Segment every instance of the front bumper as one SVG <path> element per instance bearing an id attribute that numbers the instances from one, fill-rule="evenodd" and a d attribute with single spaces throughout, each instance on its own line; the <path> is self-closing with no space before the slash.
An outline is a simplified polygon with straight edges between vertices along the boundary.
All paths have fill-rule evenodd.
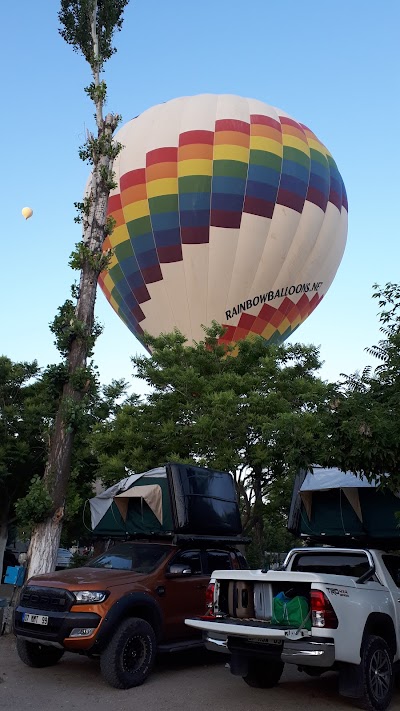
<path id="1" fill-rule="evenodd" d="M 89 637 L 72 638 L 68 637 L 74 628 L 97 628 L 101 620 L 100 616 L 94 613 L 76 612 L 62 612 L 46 611 L 42 609 L 28 608 L 18 606 L 15 611 L 14 618 L 14 632 L 16 636 L 31 641 L 66 648 L 65 641 L 69 649 L 71 648 L 68 642 L 76 642 L 76 647 L 81 649 L 90 647 L 93 643 L 93 636 Z M 45 615 L 49 617 L 48 625 L 40 625 L 23 622 L 23 613 L 29 613 L 37 615 Z"/>

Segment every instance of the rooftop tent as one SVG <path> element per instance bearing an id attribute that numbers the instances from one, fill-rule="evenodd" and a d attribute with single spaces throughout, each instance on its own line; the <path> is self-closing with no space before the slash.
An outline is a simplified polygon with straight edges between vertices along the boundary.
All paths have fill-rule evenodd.
<path id="1" fill-rule="evenodd" d="M 90 500 L 91 522 L 93 533 L 100 536 L 116 537 L 120 536 L 157 534 L 161 535 L 178 533 L 214 536 L 238 536 L 241 532 L 241 523 L 234 482 L 232 476 L 228 473 L 186 465 L 170 463 L 165 466 L 156 468 L 141 474 L 132 474 Z"/>
<path id="2" fill-rule="evenodd" d="M 165 467 L 159 467 L 140 474 L 133 474 L 123 479 L 89 501 L 91 514 L 91 526 L 94 533 L 101 536 L 116 537 L 137 534 L 172 532 L 173 528 L 167 476 Z"/>
<path id="3" fill-rule="evenodd" d="M 350 538 L 359 541 L 375 541 L 382 544 L 400 545 L 400 531 L 396 514 L 400 509 L 400 500 L 398 496 L 381 487 L 379 480 L 370 481 L 351 472 L 343 472 L 335 468 L 314 467 L 313 472 L 300 471 L 295 480 L 288 523 L 288 528 L 294 535 L 307 537 L 314 541 L 343 543 Z"/>

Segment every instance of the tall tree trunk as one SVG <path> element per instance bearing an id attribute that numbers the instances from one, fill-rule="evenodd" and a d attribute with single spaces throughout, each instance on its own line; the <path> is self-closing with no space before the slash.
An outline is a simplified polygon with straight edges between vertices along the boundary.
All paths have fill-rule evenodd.
<path id="1" fill-rule="evenodd" d="M 64 386 L 55 421 L 51 442 L 49 455 L 44 474 L 44 482 L 52 500 L 52 514 L 47 519 L 36 526 L 32 534 L 28 551 L 28 577 L 54 570 L 55 566 L 61 533 L 65 499 L 68 485 L 74 436 L 73 430 L 66 413 L 79 404 L 84 395 L 84 391 L 75 388 L 72 381 L 73 374 L 86 366 L 87 356 L 87 345 L 83 338 L 75 338 L 72 343 L 68 357 L 69 379 Z M 90 335 L 93 325 L 98 273 L 87 263 L 82 270 L 79 298 L 76 309 L 76 318 L 85 325 L 85 332 Z"/>
<path id="2" fill-rule="evenodd" d="M 264 504 L 262 498 L 262 489 L 263 479 L 262 466 L 256 465 L 253 470 L 253 485 L 255 497 L 253 512 L 253 522 L 254 540 L 261 565 L 264 557 L 264 522 L 263 518 L 264 508 Z"/>
<path id="3" fill-rule="evenodd" d="M 7 505 L 7 508 L 3 508 L 0 512 L 0 576 L 1 576 L 3 564 L 4 556 L 4 552 L 6 547 L 8 534 L 8 516 L 9 510 Z"/>
<path id="4" fill-rule="evenodd" d="M 68 379 L 64 386 L 51 436 L 49 454 L 44 474 L 43 481 L 52 501 L 52 512 L 46 520 L 36 525 L 32 534 L 28 554 L 28 576 L 54 570 L 61 531 L 65 501 L 70 471 L 75 425 L 71 418 L 74 408 L 78 408 L 85 394 L 85 386 L 73 376 L 86 367 L 88 357 L 93 345 L 94 311 L 98 276 L 105 265 L 102 248 L 110 227 L 107 223 L 107 209 L 109 194 L 113 184 L 113 162 L 120 149 L 119 144 L 113 144 L 113 134 L 119 122 L 119 115 L 108 114 L 103 119 L 103 109 L 107 86 L 99 80 L 105 59 L 113 54 L 111 43 L 113 32 L 121 27 L 123 10 L 126 3 L 103 2 L 102 7 L 105 12 L 101 18 L 107 30 L 103 38 L 102 57 L 100 52 L 99 29 L 99 6 L 97 0 L 92 1 L 83 14 L 77 11 L 83 8 L 72 2 L 63 3 L 59 17 L 64 28 L 61 33 L 65 40 L 83 53 L 91 68 L 93 81 L 86 91 L 95 104 L 95 115 L 97 130 L 97 139 L 89 132 L 85 144 L 80 151 L 81 158 L 90 162 L 93 167 L 89 193 L 82 204 L 80 217 L 83 227 L 82 246 L 73 257 L 80 270 L 79 294 L 75 311 L 75 319 L 70 320 L 72 339 L 69 345 L 66 361 L 68 368 Z M 91 49 L 88 45 L 87 28 L 86 22 L 89 18 Z"/>

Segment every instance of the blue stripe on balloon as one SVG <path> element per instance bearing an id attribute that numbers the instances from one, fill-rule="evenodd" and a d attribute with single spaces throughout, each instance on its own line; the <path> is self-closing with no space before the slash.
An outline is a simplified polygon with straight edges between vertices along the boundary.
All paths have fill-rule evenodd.
<path id="1" fill-rule="evenodd" d="M 248 181 L 262 182 L 270 185 L 278 187 L 280 178 L 280 172 L 268 167 L 254 164 L 250 164 L 248 171 Z"/>
<path id="2" fill-rule="evenodd" d="M 181 211 L 180 216 L 180 223 L 181 227 L 201 227 L 208 226 L 210 221 L 210 210 L 193 210 L 191 211 Z"/>
<path id="3" fill-rule="evenodd" d="M 266 184 L 267 183 L 257 182 L 253 180 L 249 180 L 247 183 L 246 194 L 247 196 L 252 197 L 263 199 L 269 202 L 275 202 L 277 193 L 277 187 Z"/>
<path id="4" fill-rule="evenodd" d="M 282 174 L 294 177 L 303 182 L 307 184 L 309 177 L 309 169 L 297 162 L 292 160 L 284 159 L 282 162 Z"/>
<path id="5" fill-rule="evenodd" d="M 179 213 L 176 211 L 173 212 L 154 214 L 151 215 L 151 220 L 153 231 L 154 232 L 162 230 L 167 229 L 179 228 Z"/>
<path id="6" fill-rule="evenodd" d="M 165 247 L 180 244 L 181 241 L 179 228 L 172 229 L 168 229 L 162 230 L 155 232 L 155 239 L 157 247 Z"/>
<path id="7" fill-rule="evenodd" d="M 182 211 L 195 209 L 196 210 L 210 210 L 210 194 L 205 192 L 200 192 L 196 193 L 179 193 L 179 210 Z"/>
<path id="8" fill-rule="evenodd" d="M 213 193 L 212 198 L 211 208 L 212 210 L 228 212 L 241 212 L 243 208 L 244 195 L 237 195 L 217 194 Z"/>
<path id="9" fill-rule="evenodd" d="M 214 176 L 212 183 L 212 189 L 213 193 L 220 194 L 231 194 L 244 196 L 246 185 L 246 181 L 240 178 L 232 177 L 218 176 Z"/>

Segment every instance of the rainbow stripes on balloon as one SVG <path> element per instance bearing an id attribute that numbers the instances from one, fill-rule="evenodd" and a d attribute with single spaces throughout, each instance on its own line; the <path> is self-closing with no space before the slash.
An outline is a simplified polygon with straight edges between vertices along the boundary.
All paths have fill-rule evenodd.
<path id="1" fill-rule="evenodd" d="M 324 215 L 334 207 L 338 215 L 347 216 L 347 200 L 344 184 L 332 157 L 325 147 L 309 129 L 278 110 L 266 106 L 265 113 L 249 111 L 248 120 L 234 116 L 216 117 L 210 128 L 192 126 L 189 130 L 177 130 L 174 145 L 160 145 L 151 121 L 143 140 L 148 144 L 142 155 L 142 164 L 129 160 L 129 145 L 123 150 L 122 160 L 116 163 L 118 188 L 109 200 L 108 212 L 116 221 L 114 232 L 104 242 L 104 250 L 113 249 L 113 255 L 109 268 L 100 275 L 99 283 L 108 300 L 133 333 L 140 339 L 144 330 L 161 332 L 167 328 L 160 318 L 160 327 L 155 323 L 154 316 L 146 314 L 146 304 L 154 297 L 151 286 L 168 279 L 168 265 L 198 258 L 203 264 L 205 252 L 197 246 L 213 244 L 213 249 L 235 250 L 233 257 L 227 255 L 227 263 L 233 263 L 239 276 L 241 250 L 252 249 L 251 229 L 257 236 L 254 252 L 265 264 L 264 292 L 286 285 L 271 278 L 268 263 L 268 244 L 279 239 L 282 255 L 296 249 L 282 231 L 283 221 L 287 221 L 294 241 L 302 229 L 301 218 L 306 205 L 311 205 L 303 222 L 309 220 L 310 209 L 319 226 L 317 231 L 312 225 L 307 250 L 315 256 L 321 252 L 320 235 L 326 233 L 324 250 L 332 253 L 330 241 L 335 239 L 335 228 L 324 229 Z M 287 296 L 275 298 L 254 307 L 256 286 L 262 283 L 262 261 L 253 266 L 255 291 L 247 284 L 241 293 L 239 284 L 232 286 L 233 275 L 220 274 L 228 283 L 214 311 L 209 295 L 204 311 L 204 324 L 214 319 L 226 326 L 225 342 L 234 342 L 253 334 L 260 334 L 268 341 L 282 341 L 308 316 L 323 297 L 325 290 L 303 291 L 299 297 Z M 288 271 L 282 279 L 287 282 L 320 283 L 319 274 L 308 273 L 300 258 L 298 274 Z M 172 315 L 168 324 L 192 323 L 189 339 L 198 338 L 200 323 L 195 325 L 189 312 L 174 320 L 177 298 L 174 294 L 169 300 Z M 252 299 L 252 308 L 235 315 L 230 324 L 226 314 L 232 313 L 230 295 L 240 304 Z M 183 265 L 180 289 L 196 276 L 193 264 L 190 269 Z M 334 275 L 344 249 L 345 233 L 344 222 L 340 228 L 341 247 L 336 250 Z M 141 140 L 140 130 L 135 137 L 135 120 L 131 121 L 132 141 Z M 327 289 L 333 277 L 330 272 L 324 281 Z M 167 303 L 159 302 L 159 309 L 167 308 Z M 274 221 L 279 231 L 274 234 Z M 336 218 L 329 215 L 330 224 Z M 161 116 L 162 106 L 157 108 Z"/>

